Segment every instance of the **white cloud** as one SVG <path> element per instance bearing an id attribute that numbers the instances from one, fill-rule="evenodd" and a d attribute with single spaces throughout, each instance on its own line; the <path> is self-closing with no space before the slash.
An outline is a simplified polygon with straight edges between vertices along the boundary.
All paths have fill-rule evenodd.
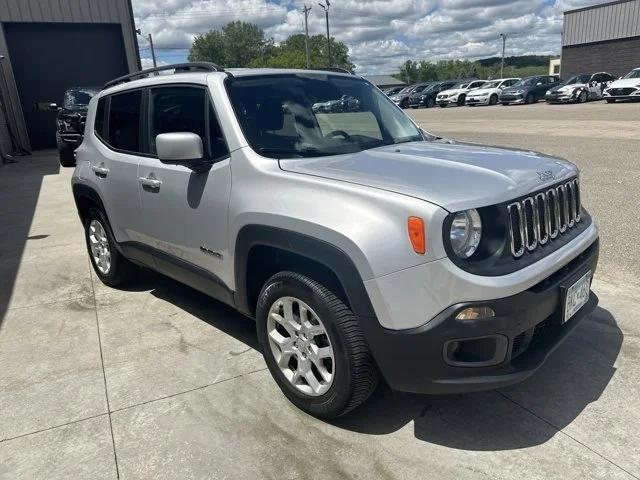
<path id="1" fill-rule="evenodd" d="M 430 60 L 464 58 L 475 59 L 499 54 L 501 49 L 500 33 L 508 33 L 507 55 L 559 53 L 564 10 L 600 3 L 608 0 L 336 0 L 331 4 L 330 17 L 331 35 L 346 43 L 359 72 L 368 73 L 393 73 L 406 59 L 425 59 Z M 178 58 L 186 59 L 186 52 L 195 35 L 220 27 L 234 19 L 258 24 L 266 34 L 279 42 L 290 35 L 304 32 L 302 9 L 304 0 L 167 0 L 160 2 L 153 0 L 132 0 L 137 27 L 145 33 L 152 32 L 160 59 L 164 57 L 174 61 Z M 309 19 L 310 34 L 325 34 L 324 12 L 315 1 L 308 0 L 312 9 Z M 146 42 L 141 39 L 139 43 L 146 57 L 148 51 Z"/>

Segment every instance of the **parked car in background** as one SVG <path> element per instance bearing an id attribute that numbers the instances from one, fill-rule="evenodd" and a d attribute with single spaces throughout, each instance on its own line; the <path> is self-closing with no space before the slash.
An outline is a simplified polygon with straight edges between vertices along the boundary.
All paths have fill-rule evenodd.
<path id="1" fill-rule="evenodd" d="M 625 100 L 640 99 L 640 68 L 636 68 L 620 79 L 612 82 L 605 90 L 603 94 L 604 99 L 609 103 L 615 102 L 618 100 Z"/>
<path id="2" fill-rule="evenodd" d="M 446 81 L 444 82 L 436 82 L 430 84 L 419 93 L 415 92 L 410 96 L 409 105 L 413 108 L 425 107 L 430 108 L 435 107 L 437 95 L 441 92 L 450 89 L 459 82 L 455 81 Z"/>
<path id="3" fill-rule="evenodd" d="M 397 105 L 402 108 L 408 108 L 409 104 L 409 97 L 414 90 L 420 85 L 411 85 L 404 88 L 400 91 L 389 98 Z"/>
<path id="4" fill-rule="evenodd" d="M 481 87 L 470 92 L 466 96 L 466 105 L 470 106 L 483 105 L 495 105 L 499 103 L 499 97 L 503 89 L 517 84 L 522 79 L 518 78 L 506 78 L 502 79 L 498 79 L 485 82 Z"/>
<path id="5" fill-rule="evenodd" d="M 383 94 L 384 92 L 387 96 L 391 96 L 394 95 L 398 93 L 406 87 L 402 86 L 398 86 L 400 87 L 394 87 L 386 89 L 383 90 Z"/>
<path id="6" fill-rule="evenodd" d="M 597 72 L 599 73 L 577 75 L 546 92 L 545 99 L 548 103 L 584 103 L 590 100 L 598 100 L 603 98 L 603 93 L 605 89 L 615 78 L 607 72 Z"/>
<path id="7" fill-rule="evenodd" d="M 531 76 L 524 78 L 519 82 L 511 87 L 503 89 L 500 95 L 500 101 L 502 105 L 517 104 L 531 104 L 545 98 L 546 91 L 559 85 L 560 81 L 559 77 L 555 76 Z"/>
<path id="8" fill-rule="evenodd" d="M 75 151 L 82 142 L 89 101 L 100 89 L 96 87 L 75 87 L 67 90 L 64 95 L 63 105 L 59 108 L 57 104 L 51 104 L 50 108 L 58 111 L 56 122 L 56 139 L 60 162 L 61 166 L 70 167 L 75 165 Z"/>
<path id="9" fill-rule="evenodd" d="M 427 82 L 416 85 L 416 87 L 411 93 L 408 100 L 408 104 L 413 108 L 417 108 L 416 104 L 415 99 L 420 97 L 424 91 L 428 89 L 433 83 L 431 82 Z"/>
<path id="10" fill-rule="evenodd" d="M 474 80 L 460 83 L 447 90 L 444 90 L 437 94 L 436 100 L 439 106 L 444 108 L 450 105 L 454 105 L 461 106 L 465 105 L 466 97 L 469 92 L 479 88 L 486 83 L 486 80 Z"/>
<path id="11" fill-rule="evenodd" d="M 340 99 L 314 104 L 312 107 L 313 113 L 327 113 L 350 112 L 359 111 L 359 101 L 351 96 L 347 95 L 343 95 Z"/>

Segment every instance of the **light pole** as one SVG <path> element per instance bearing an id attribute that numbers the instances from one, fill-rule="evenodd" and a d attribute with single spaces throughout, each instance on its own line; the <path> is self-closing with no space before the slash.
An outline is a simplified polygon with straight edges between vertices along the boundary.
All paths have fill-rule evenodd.
<path id="1" fill-rule="evenodd" d="M 151 33 L 149 33 L 146 37 L 142 34 L 140 29 L 136 29 L 136 33 L 146 39 L 149 43 L 152 56 L 153 63 L 153 67 L 156 68 L 157 66 L 155 51 Z"/>
<path id="2" fill-rule="evenodd" d="M 504 68 L 505 52 L 506 46 L 507 34 L 501 33 L 500 36 L 502 39 L 503 44 L 502 48 L 502 52 L 501 71 L 500 78 L 504 78 Z"/>
<path id="3" fill-rule="evenodd" d="M 328 68 L 329 66 L 330 68 L 332 63 L 331 58 L 330 35 L 329 26 L 329 16 L 330 0 L 324 0 L 326 4 L 319 3 L 318 5 L 325 11 L 326 25 L 327 47 Z"/>
<path id="4" fill-rule="evenodd" d="M 307 7 L 305 4 L 303 11 L 305 18 L 305 42 L 306 64 L 306 68 L 309 69 L 310 67 L 309 40 L 308 23 L 308 17 L 310 10 L 311 12 L 311 7 Z"/>

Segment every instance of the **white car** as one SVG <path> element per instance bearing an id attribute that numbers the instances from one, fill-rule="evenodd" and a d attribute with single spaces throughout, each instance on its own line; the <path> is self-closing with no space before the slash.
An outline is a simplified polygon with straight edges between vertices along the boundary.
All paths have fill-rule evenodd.
<path id="1" fill-rule="evenodd" d="M 636 68 L 619 80 L 612 82 L 604 92 L 603 97 L 608 103 L 612 103 L 620 99 L 640 99 L 640 68 Z"/>
<path id="2" fill-rule="evenodd" d="M 503 89 L 514 85 L 520 81 L 520 78 L 507 78 L 503 79 L 498 79 L 485 82 L 480 88 L 468 93 L 466 96 L 466 105 L 470 106 L 481 105 L 496 105 L 499 100 L 500 93 Z"/>
<path id="3" fill-rule="evenodd" d="M 603 91 L 616 79 L 607 72 L 599 72 L 592 74 L 575 75 L 565 82 L 547 91 L 545 95 L 545 99 L 547 103 L 584 103 L 590 100 L 599 100 L 603 98 Z"/>
<path id="4" fill-rule="evenodd" d="M 466 96 L 471 91 L 479 88 L 487 82 L 484 80 L 478 80 L 474 81 L 457 84 L 452 88 L 439 93 L 436 100 L 439 106 L 443 108 L 455 104 L 459 106 L 465 105 Z"/>

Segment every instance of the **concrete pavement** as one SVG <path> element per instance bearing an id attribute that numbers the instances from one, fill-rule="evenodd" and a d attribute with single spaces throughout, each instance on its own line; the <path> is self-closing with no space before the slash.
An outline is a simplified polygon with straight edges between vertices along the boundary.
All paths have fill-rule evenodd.
<path id="1" fill-rule="evenodd" d="M 288 478 L 320 479 L 331 478 L 377 479 L 432 478 L 640 478 L 640 408 L 635 400 L 640 397 L 640 294 L 635 286 L 616 280 L 616 258 L 603 251 L 602 265 L 609 274 L 597 278 L 594 289 L 600 298 L 600 308 L 581 325 L 537 374 L 521 385 L 498 391 L 467 395 L 432 397 L 395 393 L 381 387 L 366 405 L 347 417 L 328 424 L 301 413 L 286 401 L 264 367 L 251 321 L 203 295 L 152 272 L 145 272 L 124 291 L 104 287 L 91 271 L 70 190 L 70 169 L 59 170 L 55 156 L 43 154 L 0 168 L 0 446 L 0 479 L 207 478 L 219 479 Z M 418 114 L 435 115 L 438 110 Z"/>

